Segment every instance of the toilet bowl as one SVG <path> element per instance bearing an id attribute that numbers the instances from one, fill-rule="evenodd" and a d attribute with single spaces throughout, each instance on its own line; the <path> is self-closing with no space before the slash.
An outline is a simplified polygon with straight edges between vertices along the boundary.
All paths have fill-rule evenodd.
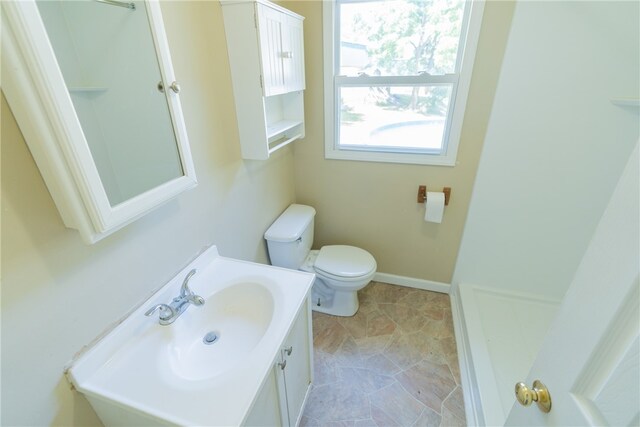
<path id="1" fill-rule="evenodd" d="M 376 271 L 376 263 L 374 258 L 366 251 L 356 247 L 343 245 L 324 246 L 321 250 L 310 251 L 300 270 L 316 273 L 316 280 L 312 289 L 312 308 L 317 311 L 340 316 L 351 316 L 355 314 L 360 306 L 357 296 L 357 291 L 365 287 L 372 279 Z"/>
<path id="2" fill-rule="evenodd" d="M 318 250 L 311 250 L 313 241 L 315 209 L 309 206 L 293 204 L 287 208 L 265 233 L 270 258 L 272 265 L 315 273 L 316 279 L 312 288 L 312 308 L 316 311 L 338 316 L 353 316 L 357 311 L 359 306 L 357 291 L 365 287 L 372 279 L 376 272 L 376 261 L 370 253 L 357 247 L 345 245 L 327 245 Z"/>

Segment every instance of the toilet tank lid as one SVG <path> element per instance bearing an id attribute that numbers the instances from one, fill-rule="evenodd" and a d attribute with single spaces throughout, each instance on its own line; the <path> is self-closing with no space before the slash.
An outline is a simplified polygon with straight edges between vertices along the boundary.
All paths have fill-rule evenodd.
<path id="1" fill-rule="evenodd" d="M 265 233 L 264 238 L 269 241 L 282 242 L 291 242 L 296 240 L 301 237 L 308 225 L 312 222 L 316 212 L 314 208 L 309 206 L 304 205 L 292 204 L 281 214 Z"/>

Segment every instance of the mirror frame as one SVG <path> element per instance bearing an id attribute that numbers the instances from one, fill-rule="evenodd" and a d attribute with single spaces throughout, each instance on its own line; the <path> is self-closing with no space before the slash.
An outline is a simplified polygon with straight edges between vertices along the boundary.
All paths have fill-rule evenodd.
<path id="1" fill-rule="evenodd" d="M 114 206 L 110 204 L 50 42 L 36 4 L 34 0 L 2 1 L 2 89 L 39 169 L 66 226 L 77 229 L 86 243 L 92 244 L 137 219 L 186 190 L 195 187 L 197 182 L 178 93 L 169 90 L 165 92 L 184 175 L 167 182 Z M 173 69 L 159 4 L 157 0 L 144 0 L 162 79 L 166 88 L 176 80 Z"/>

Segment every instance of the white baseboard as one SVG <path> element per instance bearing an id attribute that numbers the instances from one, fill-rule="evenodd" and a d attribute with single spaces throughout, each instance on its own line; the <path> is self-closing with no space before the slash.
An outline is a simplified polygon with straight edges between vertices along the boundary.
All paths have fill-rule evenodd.
<path id="1" fill-rule="evenodd" d="M 396 285 L 419 289 L 442 293 L 449 294 L 451 286 L 446 283 L 432 281 L 384 273 L 377 272 L 372 280 L 376 281 Z"/>

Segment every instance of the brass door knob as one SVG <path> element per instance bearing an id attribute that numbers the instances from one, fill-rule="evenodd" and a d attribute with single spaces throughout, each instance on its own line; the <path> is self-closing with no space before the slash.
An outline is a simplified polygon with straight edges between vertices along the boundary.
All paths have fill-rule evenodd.
<path id="1" fill-rule="evenodd" d="M 529 406 L 534 402 L 536 402 L 538 407 L 542 412 L 547 413 L 551 411 L 551 398 L 548 390 L 544 384 L 540 380 L 535 380 L 531 389 L 521 382 L 515 385 L 515 394 L 519 403 L 524 406 Z"/>

